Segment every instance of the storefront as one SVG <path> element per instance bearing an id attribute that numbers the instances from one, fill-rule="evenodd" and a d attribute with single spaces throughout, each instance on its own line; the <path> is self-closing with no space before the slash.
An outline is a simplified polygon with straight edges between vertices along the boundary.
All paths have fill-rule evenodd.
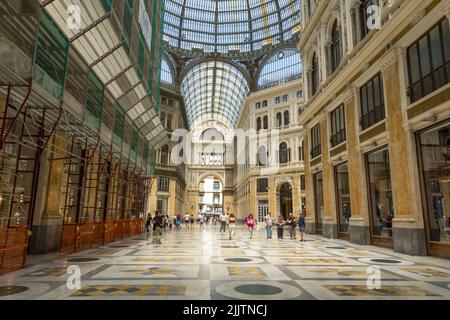
<path id="1" fill-rule="evenodd" d="M 450 258 L 450 119 L 444 122 L 422 131 L 417 134 L 417 140 L 421 177 L 422 197 L 429 254 L 441 257 Z"/>
<path id="2" fill-rule="evenodd" d="M 316 233 L 318 234 L 322 234 L 322 220 L 324 212 L 324 204 L 323 181 L 323 172 L 319 172 L 313 175 L 314 197 L 314 203 L 316 227 Z"/>
<path id="3" fill-rule="evenodd" d="M 369 199 L 369 208 L 371 227 L 371 238 L 372 244 L 380 246 L 393 248 L 392 229 L 392 222 L 395 215 L 394 211 L 392 191 L 389 156 L 389 150 L 385 147 L 366 154 L 366 162 Z"/>
<path id="4" fill-rule="evenodd" d="M 334 167 L 335 178 L 336 194 L 336 200 L 338 232 L 338 238 L 349 240 L 349 223 L 351 215 L 350 187 L 349 178 L 349 171 L 348 162 L 344 162 Z"/>

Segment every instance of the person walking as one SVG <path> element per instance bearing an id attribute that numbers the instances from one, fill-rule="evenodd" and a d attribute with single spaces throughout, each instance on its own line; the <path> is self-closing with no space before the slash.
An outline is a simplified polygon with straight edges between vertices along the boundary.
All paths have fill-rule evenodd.
<path id="1" fill-rule="evenodd" d="M 153 243 L 160 244 L 161 244 L 162 231 L 164 227 L 164 218 L 157 210 L 153 219 Z"/>
<path id="2" fill-rule="evenodd" d="M 285 223 L 284 218 L 280 215 L 277 220 L 276 222 L 277 228 L 277 233 L 278 239 L 283 239 L 284 227 Z"/>
<path id="3" fill-rule="evenodd" d="M 247 219 L 247 222 L 246 220 L 248 230 L 250 237 L 250 239 L 252 239 L 255 226 L 254 214 L 250 214 Z"/>
<path id="4" fill-rule="evenodd" d="M 200 230 L 204 229 L 204 218 L 203 214 L 199 213 L 201 214 L 198 214 L 198 218 L 199 228 Z"/>
<path id="5" fill-rule="evenodd" d="M 301 239 L 300 242 L 305 242 L 304 237 L 306 224 L 305 221 L 305 214 L 302 212 L 299 217 L 298 224 L 300 232 Z"/>
<path id="6" fill-rule="evenodd" d="M 236 219 L 234 215 L 235 214 L 230 214 L 228 220 L 228 224 L 229 240 L 232 240 L 232 236 L 233 237 L 236 224 Z"/>
<path id="7" fill-rule="evenodd" d="M 265 217 L 264 219 L 265 221 L 266 235 L 267 233 L 267 239 L 272 239 L 272 234 L 273 222 L 270 211 Z"/>
<path id="8" fill-rule="evenodd" d="M 289 216 L 288 221 L 289 229 L 290 239 L 292 240 L 296 240 L 296 230 L 297 224 L 294 217 L 293 213 L 290 213 Z"/>
<path id="9" fill-rule="evenodd" d="M 194 229 L 195 219 L 194 220 L 194 216 L 192 213 L 190 216 L 190 223 L 191 229 Z"/>
<path id="10" fill-rule="evenodd" d="M 187 212 L 184 216 L 184 223 L 187 229 L 188 227 L 189 229 L 190 216 Z"/>
<path id="11" fill-rule="evenodd" d="M 220 220 L 220 231 L 218 232 L 226 232 L 226 223 L 227 225 L 226 217 L 225 215 L 221 213 L 219 218 Z"/>
<path id="12" fill-rule="evenodd" d="M 152 219 L 151 213 L 149 213 L 147 217 L 146 222 L 145 232 L 150 232 L 150 230 Z"/>

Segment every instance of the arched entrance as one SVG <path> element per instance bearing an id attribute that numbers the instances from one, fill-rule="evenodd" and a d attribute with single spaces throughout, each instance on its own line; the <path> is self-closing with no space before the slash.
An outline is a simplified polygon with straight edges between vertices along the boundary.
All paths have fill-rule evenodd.
<path id="1" fill-rule="evenodd" d="M 279 195 L 279 203 L 280 215 L 284 217 L 284 219 L 288 219 L 289 213 L 293 213 L 293 205 L 292 186 L 287 182 L 283 184 L 282 184 L 280 188 Z"/>

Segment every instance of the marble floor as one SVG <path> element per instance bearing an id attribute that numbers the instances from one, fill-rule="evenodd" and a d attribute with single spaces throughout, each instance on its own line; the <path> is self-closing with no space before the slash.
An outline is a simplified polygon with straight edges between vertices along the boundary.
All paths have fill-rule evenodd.
<path id="1" fill-rule="evenodd" d="M 341 240 L 330 240 L 315 236 L 308 236 L 306 242 L 302 243 L 297 240 L 279 239 L 266 240 L 264 229 L 258 230 L 251 241 L 244 227 L 239 227 L 233 240 L 228 240 L 228 234 L 219 233 L 219 226 L 207 226 L 204 230 L 188 229 L 169 231 L 164 234 L 162 245 L 152 244 L 152 235 L 143 235 L 75 254 L 62 256 L 55 254 L 30 258 L 27 268 L 0 277 L 0 299 L 52 300 L 57 299 L 84 300 L 99 299 L 152 299 L 222 300 L 227 299 L 275 300 L 298 299 L 302 300 L 327 299 L 427 299 L 450 300 L 450 261 L 428 257 L 413 257 L 395 253 L 391 250 L 369 246 L 357 246 Z"/>

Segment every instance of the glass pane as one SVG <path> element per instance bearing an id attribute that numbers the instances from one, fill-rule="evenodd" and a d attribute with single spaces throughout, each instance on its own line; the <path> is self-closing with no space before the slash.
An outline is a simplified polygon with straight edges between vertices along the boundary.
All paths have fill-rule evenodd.
<path id="1" fill-rule="evenodd" d="M 443 63 L 442 48 L 439 25 L 438 24 L 430 33 L 430 42 L 431 48 L 432 60 L 433 66 L 432 64 L 433 70 L 434 70 L 440 67 Z M 450 38 L 446 40 L 450 41 Z"/>
<path id="2" fill-rule="evenodd" d="M 369 188 L 368 188 L 370 196 L 370 211 L 372 219 L 372 225 L 373 235 L 385 237 L 392 237 L 392 220 L 394 217 L 394 212 L 390 173 L 388 149 L 375 152 L 367 155 L 367 161 L 369 177 Z"/>
<path id="3" fill-rule="evenodd" d="M 420 40 L 419 43 L 420 58 L 422 75 L 424 76 L 430 73 L 431 72 L 430 59 L 428 43 L 428 39 L 426 36 Z"/>
<path id="4" fill-rule="evenodd" d="M 349 220 L 351 216 L 350 188 L 349 183 L 349 177 L 348 162 L 336 166 L 335 171 L 337 201 L 337 205 L 339 224 L 339 233 L 347 233 L 349 225 Z"/>
<path id="5" fill-rule="evenodd" d="M 421 155 L 423 163 L 423 173 L 426 192 L 427 209 L 430 240 L 434 242 L 441 242 L 450 243 L 450 162 L 450 122 L 444 125 L 421 134 L 420 139 Z"/>

